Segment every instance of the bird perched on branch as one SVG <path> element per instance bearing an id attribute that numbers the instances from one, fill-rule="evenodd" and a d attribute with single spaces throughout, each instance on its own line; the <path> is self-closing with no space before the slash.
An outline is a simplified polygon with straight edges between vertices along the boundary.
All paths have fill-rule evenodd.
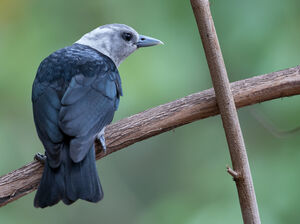
<path id="1" fill-rule="evenodd" d="M 104 134 L 105 126 L 111 123 L 115 112 L 118 108 L 120 97 L 122 93 L 121 80 L 117 68 L 124 59 L 139 48 L 163 44 L 160 40 L 138 34 L 133 28 L 122 24 L 110 24 L 101 26 L 86 34 L 74 44 L 56 51 L 42 61 L 38 69 L 32 90 L 32 98 L 34 119 L 38 135 L 45 149 L 45 157 L 40 154 L 36 157 L 45 162 L 43 175 L 34 200 L 34 206 L 42 208 L 56 204 L 61 200 L 68 205 L 80 199 L 92 202 L 97 202 L 103 198 L 103 193 L 97 172 L 95 161 L 94 140 L 98 137 L 105 152 L 106 148 Z"/>

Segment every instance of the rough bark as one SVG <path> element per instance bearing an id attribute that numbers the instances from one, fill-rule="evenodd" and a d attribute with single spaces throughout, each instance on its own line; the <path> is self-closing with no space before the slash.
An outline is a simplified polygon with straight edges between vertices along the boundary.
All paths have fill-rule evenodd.
<path id="1" fill-rule="evenodd" d="M 105 135 L 107 144 L 107 154 L 105 155 L 100 150 L 100 145 L 96 143 L 97 159 L 98 159 L 135 143 L 175 128 L 192 122 L 201 119 L 216 115 L 219 113 L 216 102 L 215 94 L 213 89 L 208 89 L 159 106 L 134 115 L 107 126 Z M 238 108 L 257 103 L 278 98 L 300 94 L 300 66 L 292 68 L 235 82 L 231 84 L 231 88 L 235 101 L 235 103 Z M 33 191 L 37 188 L 42 172 L 43 166 L 38 162 L 34 161 L 12 172 L 0 177 L 0 207 L 21 197 Z"/>

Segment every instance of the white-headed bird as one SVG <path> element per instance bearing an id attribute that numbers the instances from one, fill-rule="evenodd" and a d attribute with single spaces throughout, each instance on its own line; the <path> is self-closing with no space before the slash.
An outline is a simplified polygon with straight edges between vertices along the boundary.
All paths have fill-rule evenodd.
<path id="1" fill-rule="evenodd" d="M 43 60 L 38 69 L 32 90 L 32 98 L 34 119 L 38 135 L 45 149 L 45 156 L 38 155 L 38 159 L 43 159 L 45 163 L 43 174 L 34 201 L 34 206 L 42 208 L 56 204 L 61 200 L 68 205 L 80 199 L 92 202 L 97 202 L 103 198 L 103 193 L 96 168 L 94 142 L 97 137 L 100 141 L 105 151 L 104 127 L 110 124 L 118 107 L 119 101 L 122 94 L 121 80 L 117 68 L 123 60 L 139 48 L 157 45 L 163 43 L 159 40 L 138 34 L 133 28 L 122 24 L 110 24 L 101 26 L 86 34 L 74 44 L 56 51 Z"/>

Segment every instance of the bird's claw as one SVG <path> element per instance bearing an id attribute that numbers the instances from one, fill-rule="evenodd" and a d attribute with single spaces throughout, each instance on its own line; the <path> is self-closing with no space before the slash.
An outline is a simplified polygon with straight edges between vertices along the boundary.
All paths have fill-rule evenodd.
<path id="1" fill-rule="evenodd" d="M 36 155 L 35 153 L 34 160 L 38 161 L 43 164 L 45 163 L 47 157 L 45 156 L 47 155 L 44 155 L 38 152 Z"/>
<path id="2" fill-rule="evenodd" d="M 106 151 L 107 147 L 106 149 L 105 135 L 104 132 L 105 128 L 103 128 L 97 136 L 97 137 L 100 142 L 101 143 L 103 152 L 106 153 L 107 149 Z"/>

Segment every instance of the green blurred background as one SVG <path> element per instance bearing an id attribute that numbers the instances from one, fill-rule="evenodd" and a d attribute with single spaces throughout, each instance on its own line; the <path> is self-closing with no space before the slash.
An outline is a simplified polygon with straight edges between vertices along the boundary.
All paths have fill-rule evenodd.
<path id="1" fill-rule="evenodd" d="M 140 33 L 158 38 L 165 42 L 164 46 L 142 49 L 130 56 L 120 67 L 124 93 L 115 121 L 144 110 L 211 87 L 209 74 L 198 32 L 189 1 L 175 0 L 154 0 L 150 1 L 134 0 L 50 0 L 0 0 L 0 176 L 18 168 L 31 161 L 36 152 L 43 151 L 42 146 L 37 137 L 32 117 L 31 102 L 31 86 L 40 61 L 55 50 L 71 44 L 80 38 L 83 34 L 100 25 L 108 23 L 124 23 L 133 27 Z M 68 207 L 61 203 L 53 207 L 42 210 L 33 208 L 34 192 L 0 209 L 0 223 L 22 223 L 26 224 L 45 223 L 97 223 L 114 224 L 183 223 L 187 224 L 206 223 L 242 223 L 235 184 L 225 170 L 226 164 L 231 164 L 220 117 L 218 116 L 196 122 L 136 144 L 109 156 L 97 162 L 98 168 L 105 194 L 104 200 L 97 204 L 80 201 Z M 298 65 L 300 61 L 300 0 L 264 0 L 242 1 L 226 0 L 211 0 L 211 6 L 230 79 L 234 81 Z M 239 110 L 240 119 L 249 156 L 261 217 L 263 223 L 296 223 L 300 218 L 300 178 L 299 174 L 300 166 L 299 133 L 283 139 L 276 138 L 263 128 L 249 113 L 249 107 Z M 296 96 L 252 106 L 261 112 L 280 129 L 287 130 L 300 124 L 299 96 Z"/>

